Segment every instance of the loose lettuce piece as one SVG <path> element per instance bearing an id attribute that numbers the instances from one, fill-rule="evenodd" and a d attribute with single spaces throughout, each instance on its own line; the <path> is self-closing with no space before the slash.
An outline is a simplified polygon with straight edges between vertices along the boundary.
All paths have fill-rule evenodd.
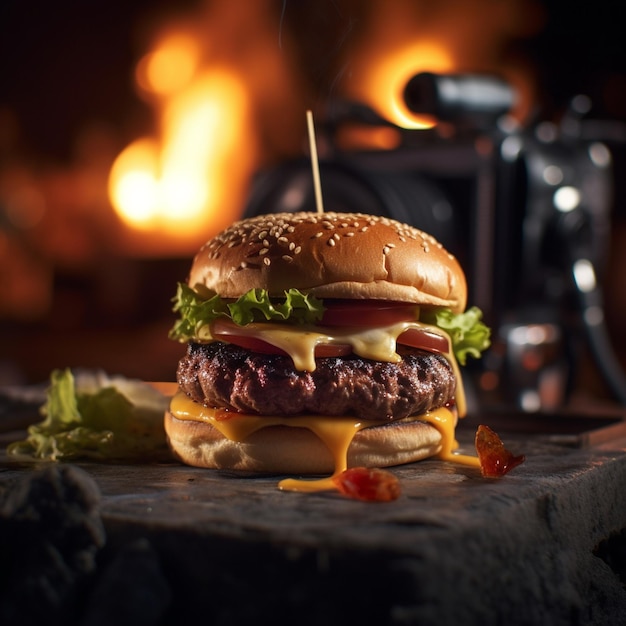
<path id="1" fill-rule="evenodd" d="M 47 401 L 40 409 L 44 420 L 30 426 L 25 440 L 12 443 L 7 449 L 9 454 L 33 456 L 38 459 L 53 460 L 80 458 L 119 460 L 162 459 L 171 458 L 168 452 L 163 424 L 163 416 L 168 404 L 168 398 L 145 383 L 120 377 L 110 378 L 99 372 L 94 374 L 82 373 L 77 380 L 70 369 L 52 371 L 51 383 L 47 391 Z"/>
<path id="2" fill-rule="evenodd" d="M 170 338 L 184 342 L 198 337 L 202 327 L 220 317 L 227 318 L 241 326 L 257 321 L 287 321 L 297 323 L 314 323 L 322 318 L 324 310 L 322 301 L 312 296 L 303 293 L 296 289 L 287 290 L 282 301 L 270 297 L 265 289 L 252 289 L 233 302 L 226 303 L 220 296 L 215 295 L 205 298 L 187 285 L 179 283 L 176 295 L 173 299 L 174 305 L 173 310 L 180 316 L 170 332 Z"/>
<path id="3" fill-rule="evenodd" d="M 448 308 L 438 308 L 430 310 L 424 309 L 420 315 L 420 321 L 438 326 L 449 334 L 453 345 L 453 351 L 459 363 L 465 366 L 468 355 L 479 359 L 482 352 L 490 346 L 490 329 L 482 321 L 482 311 L 477 307 L 471 307 L 465 313 L 455 314 Z"/>

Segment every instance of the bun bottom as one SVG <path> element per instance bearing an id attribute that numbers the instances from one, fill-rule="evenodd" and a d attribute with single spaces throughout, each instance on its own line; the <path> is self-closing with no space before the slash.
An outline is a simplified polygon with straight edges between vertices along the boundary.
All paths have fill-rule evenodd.
<path id="1" fill-rule="evenodd" d="M 307 428 L 283 426 L 270 426 L 255 431 L 243 443 L 228 439 L 209 423 L 192 420 L 180 420 L 167 410 L 165 414 L 165 428 L 171 450 L 185 464 L 197 467 L 265 473 L 292 474 L 332 474 L 335 470 L 335 463 L 331 452 L 318 436 Z M 441 450 L 442 436 L 436 428 L 425 422 L 404 420 L 366 428 L 356 433 L 348 450 L 348 467 L 386 467 L 418 461 L 435 455 Z"/>

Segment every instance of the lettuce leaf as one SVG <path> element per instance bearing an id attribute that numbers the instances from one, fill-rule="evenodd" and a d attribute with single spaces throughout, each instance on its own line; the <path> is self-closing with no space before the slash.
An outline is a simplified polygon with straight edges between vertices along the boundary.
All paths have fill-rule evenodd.
<path id="1" fill-rule="evenodd" d="M 38 459 L 53 460 L 80 458 L 120 460 L 125 459 L 136 460 L 149 458 L 159 460 L 171 457 L 167 447 L 163 418 L 169 399 L 164 395 L 144 383 L 120 377 L 111 378 L 100 372 L 94 374 L 82 373 L 76 378 L 70 369 L 52 371 L 50 385 L 47 391 L 47 402 L 40 408 L 44 420 L 30 426 L 25 440 L 10 444 L 6 450 L 13 455 L 28 455 Z"/>
<path id="2" fill-rule="evenodd" d="M 187 285 L 179 283 L 176 295 L 173 299 L 174 304 L 173 311 L 179 314 L 179 318 L 169 333 L 171 339 L 184 342 L 198 338 L 202 333 L 202 327 L 220 317 L 227 318 L 241 326 L 258 321 L 286 321 L 305 324 L 318 322 L 322 317 L 324 310 L 322 301 L 310 295 L 304 294 L 296 289 L 290 289 L 284 293 L 284 300 L 279 300 L 270 297 L 265 289 L 252 289 L 233 302 L 225 302 L 218 294 L 205 298 Z"/>
<path id="3" fill-rule="evenodd" d="M 323 301 L 294 289 L 287 290 L 282 301 L 269 297 L 267 290 L 255 289 L 249 291 L 234 302 L 226 302 L 216 294 L 204 297 L 186 284 L 179 283 L 176 295 L 173 299 L 174 305 L 173 310 L 180 316 L 170 332 L 170 338 L 181 342 L 202 339 L 203 328 L 216 319 L 222 317 L 227 318 L 241 326 L 260 321 L 286 321 L 305 324 L 314 324 L 322 318 L 324 311 Z M 480 358 L 482 352 L 490 346 L 490 330 L 482 321 L 482 313 L 478 307 L 472 307 L 464 313 L 455 314 L 448 308 L 421 309 L 420 321 L 438 326 L 450 335 L 453 351 L 460 364 L 465 365 L 468 357 Z"/>
<path id="4" fill-rule="evenodd" d="M 477 307 L 471 307 L 466 312 L 459 314 L 454 314 L 449 308 L 423 309 L 420 315 L 420 321 L 435 325 L 448 333 L 451 339 L 453 351 L 460 365 L 466 365 L 467 357 L 480 358 L 482 352 L 490 346 L 490 328 L 482 322 L 482 311 Z"/>

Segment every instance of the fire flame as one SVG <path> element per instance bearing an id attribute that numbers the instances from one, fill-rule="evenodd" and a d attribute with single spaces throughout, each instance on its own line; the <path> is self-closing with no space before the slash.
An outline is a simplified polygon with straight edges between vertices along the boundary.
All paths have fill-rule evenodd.
<path id="1" fill-rule="evenodd" d="M 407 83 L 415 74 L 425 71 L 446 73 L 454 69 L 454 63 L 449 51 L 437 42 L 420 41 L 402 47 L 388 55 L 371 63 L 366 79 L 359 85 L 356 93 L 362 100 L 367 101 L 385 118 L 403 128 L 416 129 L 432 127 L 435 121 L 423 116 L 418 116 L 407 108 L 403 98 L 403 90 Z"/>
<path id="2" fill-rule="evenodd" d="M 109 195 L 115 211 L 125 224 L 142 233 L 158 232 L 193 245 L 232 220 L 233 216 L 228 210 L 253 166 L 254 144 L 249 135 L 249 98 L 244 84 L 234 71 L 227 68 L 200 69 L 197 48 L 193 39 L 181 35 L 168 38 L 154 51 L 144 56 L 137 66 L 137 80 L 140 87 L 161 102 L 159 139 L 141 138 L 132 143 L 118 155 L 111 169 L 109 179 Z M 237 162 L 236 171 L 229 165 Z"/>
<path id="3" fill-rule="evenodd" d="M 172 26 L 137 64 L 136 79 L 139 89 L 154 107 L 159 126 L 156 138 L 139 138 L 120 153 L 109 173 L 109 198 L 120 219 L 135 236 L 144 234 L 163 249 L 166 244 L 189 251 L 241 215 L 252 176 L 259 165 L 302 154 L 305 132 L 305 111 L 311 100 L 322 101 L 323 93 L 315 93 L 312 78 L 317 72 L 297 66 L 304 33 L 284 31 L 278 3 L 237 0 L 214 0 L 200 4 L 200 13 L 183 25 Z M 499 3 L 497 12 L 487 0 L 453 1 L 440 5 L 410 0 L 379 0 L 359 14 L 364 20 L 353 39 L 348 28 L 349 43 L 337 57 L 337 73 L 326 76 L 337 96 L 362 102 L 399 127 L 414 129 L 431 127 L 436 121 L 411 113 L 404 103 L 403 90 L 409 79 L 420 71 L 447 72 L 469 68 L 497 70 L 505 39 L 533 32 L 541 20 L 537 13 L 523 13 L 516 2 Z M 355 130 L 352 147 L 391 149 L 397 145 L 401 134 L 390 126 Z M 513 67 L 508 73 L 513 76 L 521 69 Z M 474 19 L 485 14 L 489 19 Z"/>
<path id="4" fill-rule="evenodd" d="M 137 65 L 135 75 L 138 86 L 146 93 L 164 97 L 179 91 L 191 82 L 198 69 L 200 62 L 200 48 L 196 39 L 189 34 L 176 32 L 168 35 L 159 47 L 153 51 L 143 56 Z"/>
<path id="5" fill-rule="evenodd" d="M 403 91 L 410 78 L 421 72 L 443 73 L 464 72 L 492 73 L 507 79 L 518 89 L 524 88 L 524 101 L 519 103 L 516 115 L 521 119 L 527 114 L 532 97 L 530 68 L 518 57 L 507 55 L 507 45 L 511 40 L 524 38 L 539 31 L 545 15 L 536 2 L 502 1 L 495 5 L 487 0 L 451 0 L 435 3 L 418 0 L 379 0 L 370 4 L 370 12 L 350 50 L 346 64 L 349 68 L 344 86 L 348 97 L 368 104 L 383 117 L 402 128 L 417 129 L 432 127 L 437 121 L 409 111 L 404 102 Z"/>

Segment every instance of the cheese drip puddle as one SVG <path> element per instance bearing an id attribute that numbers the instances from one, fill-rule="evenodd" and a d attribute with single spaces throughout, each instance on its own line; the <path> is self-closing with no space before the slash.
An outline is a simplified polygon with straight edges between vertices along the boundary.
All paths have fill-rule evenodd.
<path id="1" fill-rule="evenodd" d="M 329 477 L 313 480 L 288 478 L 279 482 L 278 487 L 282 490 L 305 492 L 313 492 L 337 489 L 333 478 L 348 468 L 347 460 L 349 447 L 354 437 L 359 430 L 376 424 L 380 422 L 361 422 L 344 418 L 339 418 L 342 423 L 323 429 L 311 428 L 325 443 L 333 456 L 335 467 L 333 474 Z M 456 417 L 449 409 L 443 407 L 421 415 L 415 420 L 429 423 L 439 431 L 442 437 L 440 450 L 435 456 L 443 460 L 457 463 L 463 465 L 480 468 L 480 462 L 478 457 L 459 454 L 454 451 L 458 448 L 458 443 L 455 437 Z M 334 421 L 338 418 L 323 421 Z"/>
<path id="2" fill-rule="evenodd" d="M 247 415 L 204 407 L 193 402 L 183 392 L 178 392 L 172 400 L 170 410 L 177 419 L 192 420 L 209 423 L 225 437 L 233 441 L 243 443 L 255 432 L 263 428 L 274 426 L 282 426 L 307 428 L 317 435 L 331 453 L 335 470 L 330 476 L 318 479 L 285 478 L 278 483 L 279 489 L 287 491 L 312 492 L 336 490 L 333 478 L 348 468 L 348 451 L 354 437 L 362 429 L 382 424 L 376 421 L 360 420 L 355 417 L 337 417 L 303 416 L 291 417 Z M 479 458 L 455 453 L 458 446 L 455 436 L 456 415 L 447 408 L 440 408 L 415 417 L 415 421 L 426 421 L 441 432 L 442 438 L 440 450 L 435 456 L 440 459 L 474 467 L 480 467 Z"/>

